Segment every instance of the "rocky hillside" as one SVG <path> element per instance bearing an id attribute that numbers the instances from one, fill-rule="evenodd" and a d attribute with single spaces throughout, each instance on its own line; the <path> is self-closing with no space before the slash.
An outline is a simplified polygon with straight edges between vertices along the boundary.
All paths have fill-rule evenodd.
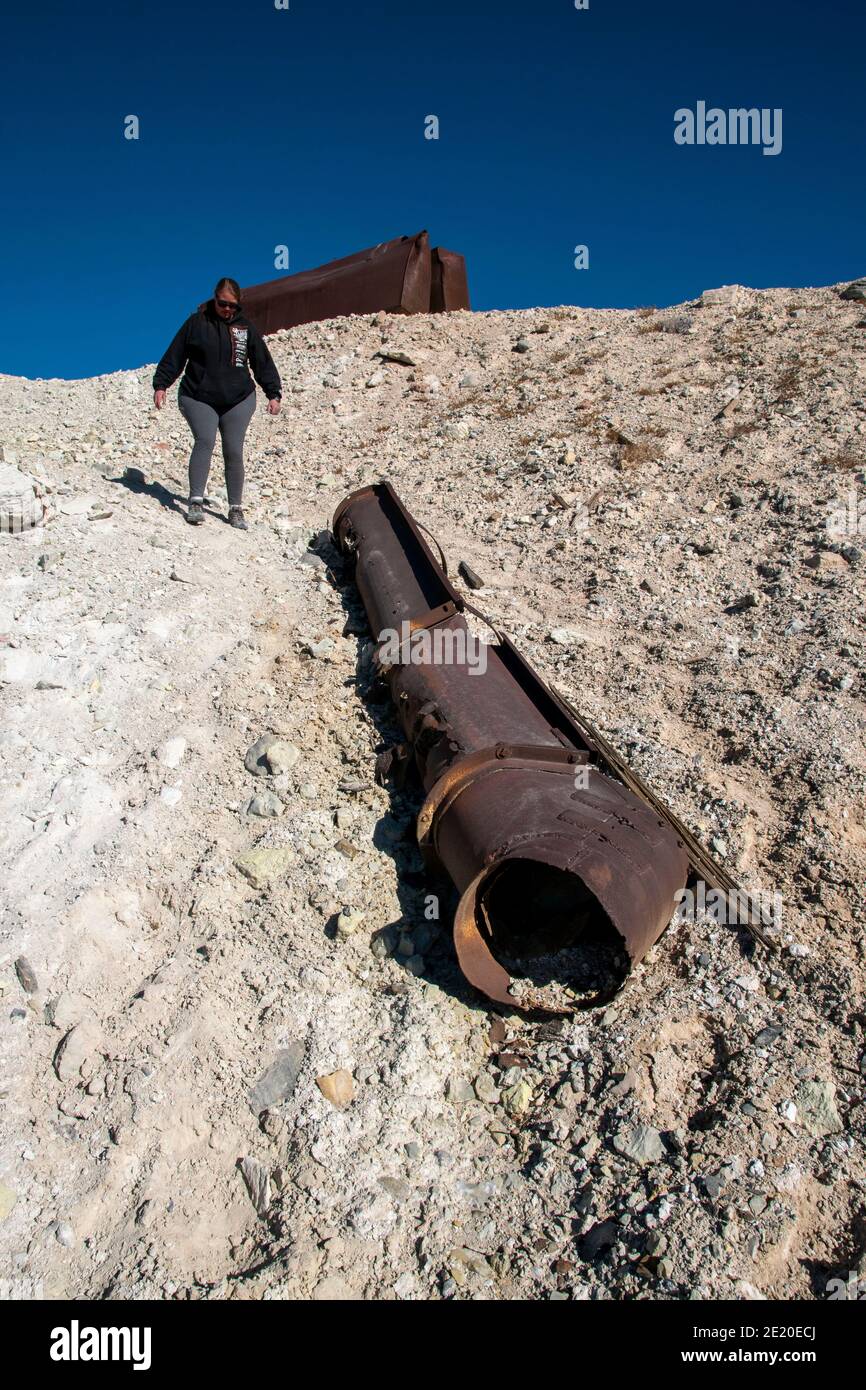
<path id="1" fill-rule="evenodd" d="M 214 462 L 209 521 L 196 530 L 183 523 L 188 432 L 172 391 L 164 413 L 153 410 L 149 367 L 80 381 L 2 379 L 0 505 L 43 523 L 0 533 L 0 686 L 2 758 L 0 1000 L 0 1258 L 14 1296 L 205 1298 L 823 1298 L 828 1277 L 866 1269 L 864 917 L 866 394 L 863 286 L 758 292 L 730 286 L 665 312 L 572 309 L 342 320 L 297 328 L 269 339 L 286 388 L 283 414 L 268 418 L 261 399 L 247 439 L 249 533 L 227 527 L 220 462 Z M 388 711 L 363 699 L 367 636 L 354 588 L 332 581 L 326 527 L 350 488 L 386 475 L 456 563 L 465 559 L 486 581 L 475 599 L 742 881 L 784 904 L 773 951 L 708 918 L 671 926 L 613 1004 L 563 1024 L 495 1017 L 462 982 L 449 940 L 450 896 L 426 882 L 412 836 L 417 797 L 373 785 L 374 753 L 389 738 Z"/>

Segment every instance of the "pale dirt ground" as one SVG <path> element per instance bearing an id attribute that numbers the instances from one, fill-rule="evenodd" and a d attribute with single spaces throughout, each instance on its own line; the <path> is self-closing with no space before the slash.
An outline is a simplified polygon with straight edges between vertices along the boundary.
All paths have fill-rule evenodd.
<path id="1" fill-rule="evenodd" d="M 343 320 L 298 328 L 269 339 L 286 387 L 284 414 L 269 419 L 261 395 L 247 441 L 249 534 L 229 530 L 213 467 L 214 515 L 196 531 L 182 520 L 188 433 L 172 392 L 162 415 L 151 407 L 151 366 L 84 381 L 2 379 L 0 441 L 41 484 L 52 511 L 44 528 L 0 538 L 0 659 L 3 923 L 0 944 L 0 1265 L 12 1296 L 319 1298 L 823 1298 L 828 1277 L 860 1268 L 866 1246 L 864 1132 L 864 566 L 866 467 L 863 306 L 839 299 L 838 288 L 728 292 L 663 314 L 576 309 Z M 552 1027 L 507 1020 L 509 1068 L 490 1039 L 491 1015 L 456 972 L 448 929 L 453 899 L 424 880 L 411 829 L 417 797 L 373 786 L 373 758 L 388 736 L 387 713 L 364 702 L 354 680 L 366 641 L 354 590 L 335 587 L 308 545 L 350 488 L 386 475 L 443 544 L 453 567 L 465 558 L 487 582 L 476 599 L 746 884 L 784 896 L 777 951 L 755 951 L 745 934 L 704 921 L 671 926 L 612 1007 Z M 248 746 L 270 731 L 301 750 L 295 766 L 275 778 L 254 778 L 243 765 Z M 258 1116 L 248 1093 L 276 1057 L 294 1047 L 298 1080 Z M 255 889 L 234 863 L 255 845 L 291 848 L 271 885 Z M 348 1070 L 355 1097 L 341 1109 L 324 1097 L 315 1078 Z M 246 814 L 249 797 L 269 788 L 285 809 L 273 820 Z M 364 916 L 345 940 L 334 933 L 341 908 Z M 415 367 L 377 360 L 383 346 L 409 352 Z M 23 954 L 37 977 L 28 994 L 14 967 Z M 424 920 L 428 892 L 441 893 L 441 920 Z M 828 510 L 845 506 L 847 526 L 828 532 Z M 258 1212 L 238 1165 L 259 1180 Z"/>

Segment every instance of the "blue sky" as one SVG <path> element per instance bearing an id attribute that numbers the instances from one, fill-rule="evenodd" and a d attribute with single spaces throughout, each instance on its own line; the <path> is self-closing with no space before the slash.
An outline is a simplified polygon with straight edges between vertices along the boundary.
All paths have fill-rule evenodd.
<path id="1" fill-rule="evenodd" d="M 0 38 L 6 60 L 0 130 L 5 319 L 0 371 L 29 376 L 86 376 L 157 360 L 181 322 L 224 273 L 250 284 L 274 278 L 274 246 L 286 244 L 295 271 L 426 226 L 433 241 L 466 254 L 474 309 L 569 303 L 618 307 L 679 302 L 719 283 L 820 285 L 866 273 L 863 160 L 866 11 L 861 1 L 737 0 L 708 6 L 682 0 L 592 0 L 583 12 L 570 0 L 438 0 L 431 6 L 387 0 L 291 0 L 288 12 L 265 0 L 61 4 L 51 0 L 2 16 Z M 782 108 L 783 148 L 775 158 L 752 146 L 679 146 L 673 141 L 674 111 L 703 100 L 716 107 Z M 434 113 L 440 120 L 440 140 L 424 140 L 424 119 Z M 124 140 L 124 116 L 140 119 L 139 140 Z M 573 268 L 577 244 L 589 247 L 589 270 Z"/>

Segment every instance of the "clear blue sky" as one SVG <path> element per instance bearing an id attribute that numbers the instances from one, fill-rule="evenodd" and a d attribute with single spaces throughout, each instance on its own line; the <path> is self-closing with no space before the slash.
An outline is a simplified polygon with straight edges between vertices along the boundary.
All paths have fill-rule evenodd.
<path id="1" fill-rule="evenodd" d="M 225 273 L 248 285 L 275 277 L 274 246 L 286 243 L 295 271 L 426 226 L 433 240 L 467 255 L 473 307 L 481 309 L 569 303 L 617 307 L 678 302 L 727 281 L 757 286 L 823 284 L 866 273 L 864 166 L 866 13 L 862 0 L 658 0 L 590 0 L 589 11 L 576 11 L 573 0 L 436 0 L 430 5 L 392 0 L 295 0 L 282 12 L 269 0 L 20 4 L 0 20 L 4 70 L 1 128 L 4 327 L 0 371 L 31 376 L 84 376 L 155 361 L 185 317 Z M 715 107 L 783 108 L 783 149 L 775 158 L 752 146 L 682 147 L 673 142 L 674 110 L 703 100 Z M 424 117 L 434 113 L 441 121 L 439 142 L 424 140 Z M 140 118 L 140 140 L 124 140 L 124 116 Z M 573 268 L 576 244 L 589 246 L 590 269 Z"/>

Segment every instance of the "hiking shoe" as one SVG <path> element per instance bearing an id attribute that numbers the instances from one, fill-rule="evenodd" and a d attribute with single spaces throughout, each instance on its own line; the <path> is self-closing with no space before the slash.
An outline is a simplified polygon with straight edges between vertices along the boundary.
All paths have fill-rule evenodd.
<path id="1" fill-rule="evenodd" d="M 247 521 L 245 519 L 243 511 L 240 506 L 230 506 L 228 518 L 230 525 L 235 528 L 245 530 L 249 529 Z"/>
<path id="2" fill-rule="evenodd" d="M 188 508 L 186 516 L 187 521 L 193 525 L 203 524 L 205 518 L 203 507 L 203 499 L 197 498 L 193 499 L 191 498 L 188 504 Z"/>

